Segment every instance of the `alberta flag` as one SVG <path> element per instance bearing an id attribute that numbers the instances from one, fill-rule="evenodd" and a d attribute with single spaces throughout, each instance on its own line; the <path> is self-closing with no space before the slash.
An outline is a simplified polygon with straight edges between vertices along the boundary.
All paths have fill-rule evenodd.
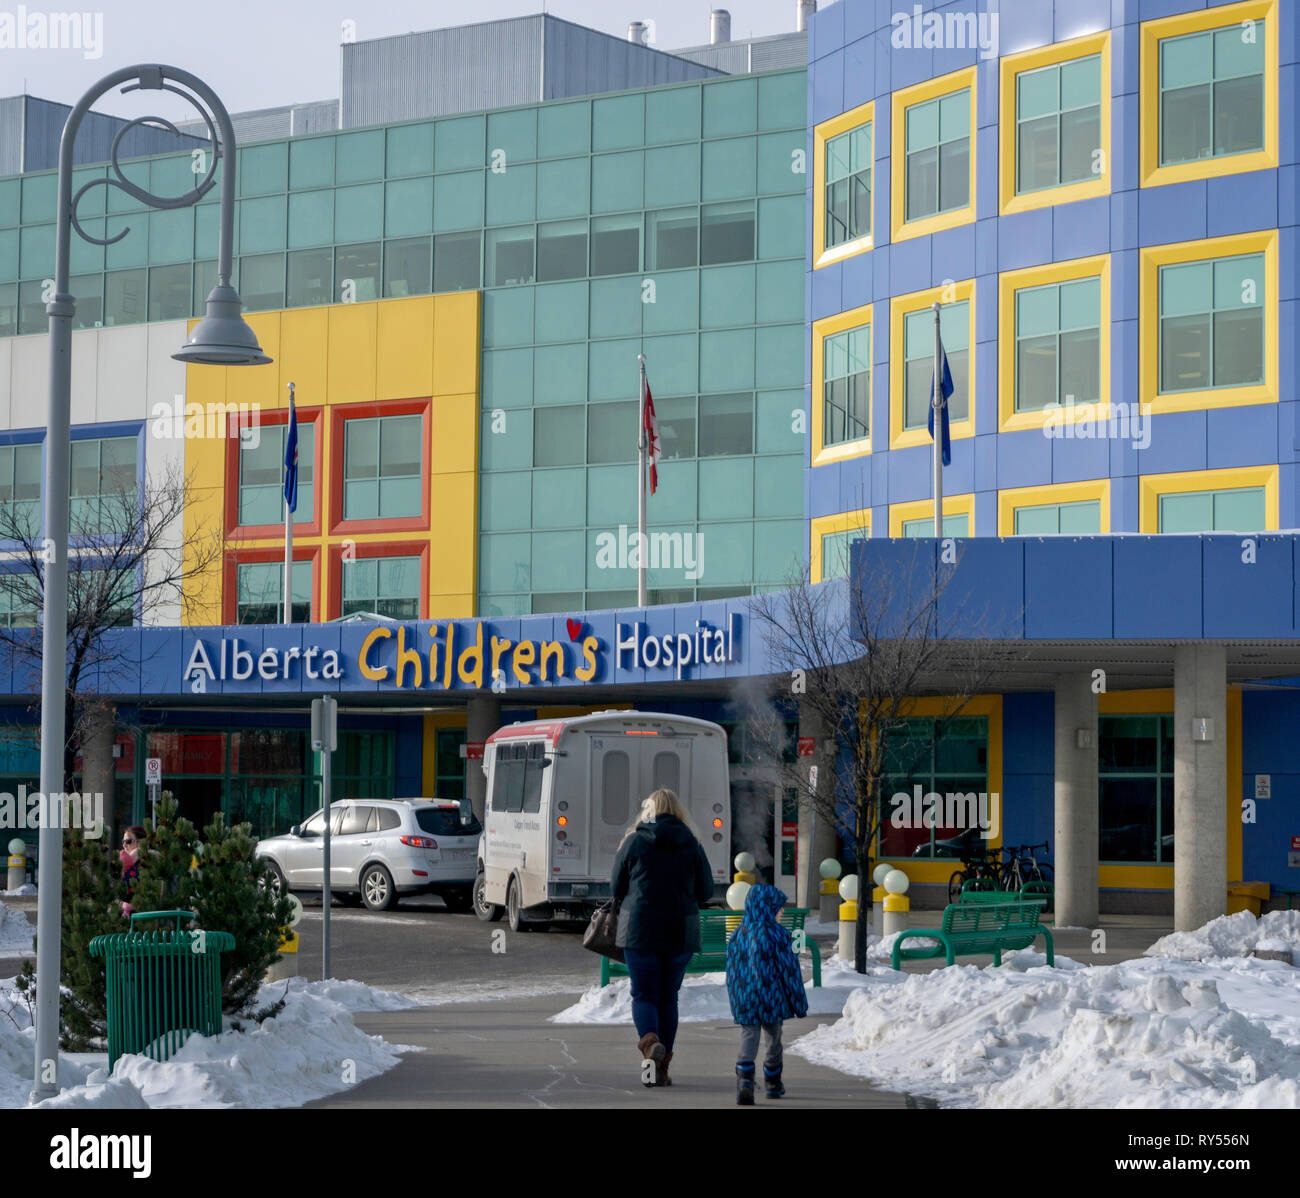
<path id="1" fill-rule="evenodd" d="M 954 392 L 954 385 L 945 352 L 940 339 L 939 344 L 939 358 L 942 374 L 941 427 L 941 459 L 944 466 L 951 465 L 951 452 L 949 422 L 948 401 Z M 934 382 L 932 378 L 931 404 L 929 409 L 928 426 L 929 435 L 933 441 L 935 435 L 934 412 Z"/>
<path id="2" fill-rule="evenodd" d="M 284 460 L 285 471 L 284 486 L 284 496 L 289 513 L 296 513 L 298 481 L 298 431 L 295 405 L 291 395 L 290 402 L 290 410 Z"/>
<path id="3" fill-rule="evenodd" d="M 657 488 L 657 463 L 661 455 L 661 445 L 657 421 L 648 379 L 645 384 L 644 423 L 643 427 L 646 446 L 649 473 L 650 495 L 654 494 Z"/>

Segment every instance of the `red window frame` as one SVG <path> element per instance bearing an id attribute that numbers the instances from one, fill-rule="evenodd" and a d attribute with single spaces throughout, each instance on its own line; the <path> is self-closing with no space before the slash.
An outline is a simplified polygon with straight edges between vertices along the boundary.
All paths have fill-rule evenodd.
<path id="1" fill-rule="evenodd" d="M 238 533 L 241 538 L 256 538 L 283 535 L 283 522 L 266 525 L 240 525 L 239 520 L 240 473 L 240 442 L 238 437 L 228 438 L 225 468 L 225 523 L 227 535 Z M 324 409 L 298 407 L 297 412 L 299 425 L 310 423 L 314 425 L 313 477 L 314 495 L 310 521 L 294 522 L 295 535 L 318 536 L 321 531 L 320 515 L 322 499 L 321 477 L 323 421 L 317 419 Z M 267 414 L 258 411 L 259 427 L 280 427 L 288 424 L 288 409 Z"/>
<path id="2" fill-rule="evenodd" d="M 338 405 L 330 408 L 331 430 L 330 482 L 332 495 L 330 533 L 334 535 L 362 536 L 379 532 L 428 532 L 430 528 L 429 450 L 431 410 L 431 398 L 373 403 Z M 346 421 L 405 415 L 421 415 L 421 511 L 419 516 L 357 520 L 344 520 L 344 461 Z"/>
<path id="3" fill-rule="evenodd" d="M 429 557 L 430 547 L 427 541 L 393 541 L 355 546 L 355 560 L 367 560 L 394 557 L 419 557 L 420 571 L 418 620 L 428 619 L 429 593 Z M 347 545 L 330 545 L 328 563 L 330 586 L 329 619 L 342 617 L 342 570 L 344 553 L 349 549 Z"/>
<path id="4" fill-rule="evenodd" d="M 222 618 L 225 625 L 236 625 L 238 618 L 237 569 L 239 565 L 275 562 L 283 565 L 284 555 L 283 546 L 241 549 L 227 552 L 223 564 L 223 591 Z M 293 552 L 293 563 L 308 561 L 312 564 L 311 605 L 312 622 L 319 622 L 319 603 L 320 551 L 318 547 L 295 545 Z"/>

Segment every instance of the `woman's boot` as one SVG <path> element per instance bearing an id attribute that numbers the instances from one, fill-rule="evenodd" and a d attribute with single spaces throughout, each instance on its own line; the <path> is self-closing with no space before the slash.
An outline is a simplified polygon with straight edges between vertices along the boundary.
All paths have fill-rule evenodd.
<path id="1" fill-rule="evenodd" d="M 657 1084 L 657 1078 L 667 1051 L 655 1032 L 648 1032 L 638 1040 L 638 1049 L 641 1053 L 644 1060 L 654 1061 L 654 1069 L 648 1073 L 643 1072 L 643 1086 L 652 1087 Z"/>
<path id="2" fill-rule="evenodd" d="M 671 1086 L 672 1082 L 669 1076 L 668 1069 L 673 1057 L 672 1051 L 667 1051 L 659 1064 L 656 1085 L 661 1086 Z"/>
<path id="3" fill-rule="evenodd" d="M 755 1065 L 751 1062 L 743 1065 L 739 1063 L 736 1067 L 737 1085 L 737 1105 L 754 1105 L 754 1091 Z"/>

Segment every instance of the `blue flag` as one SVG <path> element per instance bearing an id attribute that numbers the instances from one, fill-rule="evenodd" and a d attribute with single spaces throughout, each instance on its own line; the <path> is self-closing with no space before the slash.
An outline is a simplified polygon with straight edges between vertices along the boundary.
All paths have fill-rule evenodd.
<path id="1" fill-rule="evenodd" d="M 951 451 L 949 421 L 949 413 L 947 401 L 954 393 L 954 385 L 945 352 L 940 341 L 939 348 L 942 371 L 942 386 L 943 404 L 941 410 L 941 434 L 942 438 L 941 455 L 942 465 L 947 466 L 951 464 Z M 932 377 L 931 401 L 928 419 L 928 430 L 933 442 L 935 433 L 934 422 L 934 381 Z"/>
<path id="2" fill-rule="evenodd" d="M 289 513 L 296 513 L 298 482 L 298 430 L 295 406 L 291 397 L 289 418 L 284 460 L 285 471 L 284 488 L 284 496 Z"/>

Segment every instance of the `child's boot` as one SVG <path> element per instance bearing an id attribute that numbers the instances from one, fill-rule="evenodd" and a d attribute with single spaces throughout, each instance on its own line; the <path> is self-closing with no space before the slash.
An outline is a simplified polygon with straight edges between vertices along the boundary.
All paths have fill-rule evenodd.
<path id="1" fill-rule="evenodd" d="M 737 1083 L 737 1105 L 754 1105 L 754 1091 L 755 1067 L 753 1062 L 736 1065 Z"/>
<path id="2" fill-rule="evenodd" d="M 784 1096 L 785 1090 L 782 1081 L 782 1071 L 779 1067 L 774 1073 L 764 1066 L 765 1094 L 766 1098 L 779 1098 Z"/>

